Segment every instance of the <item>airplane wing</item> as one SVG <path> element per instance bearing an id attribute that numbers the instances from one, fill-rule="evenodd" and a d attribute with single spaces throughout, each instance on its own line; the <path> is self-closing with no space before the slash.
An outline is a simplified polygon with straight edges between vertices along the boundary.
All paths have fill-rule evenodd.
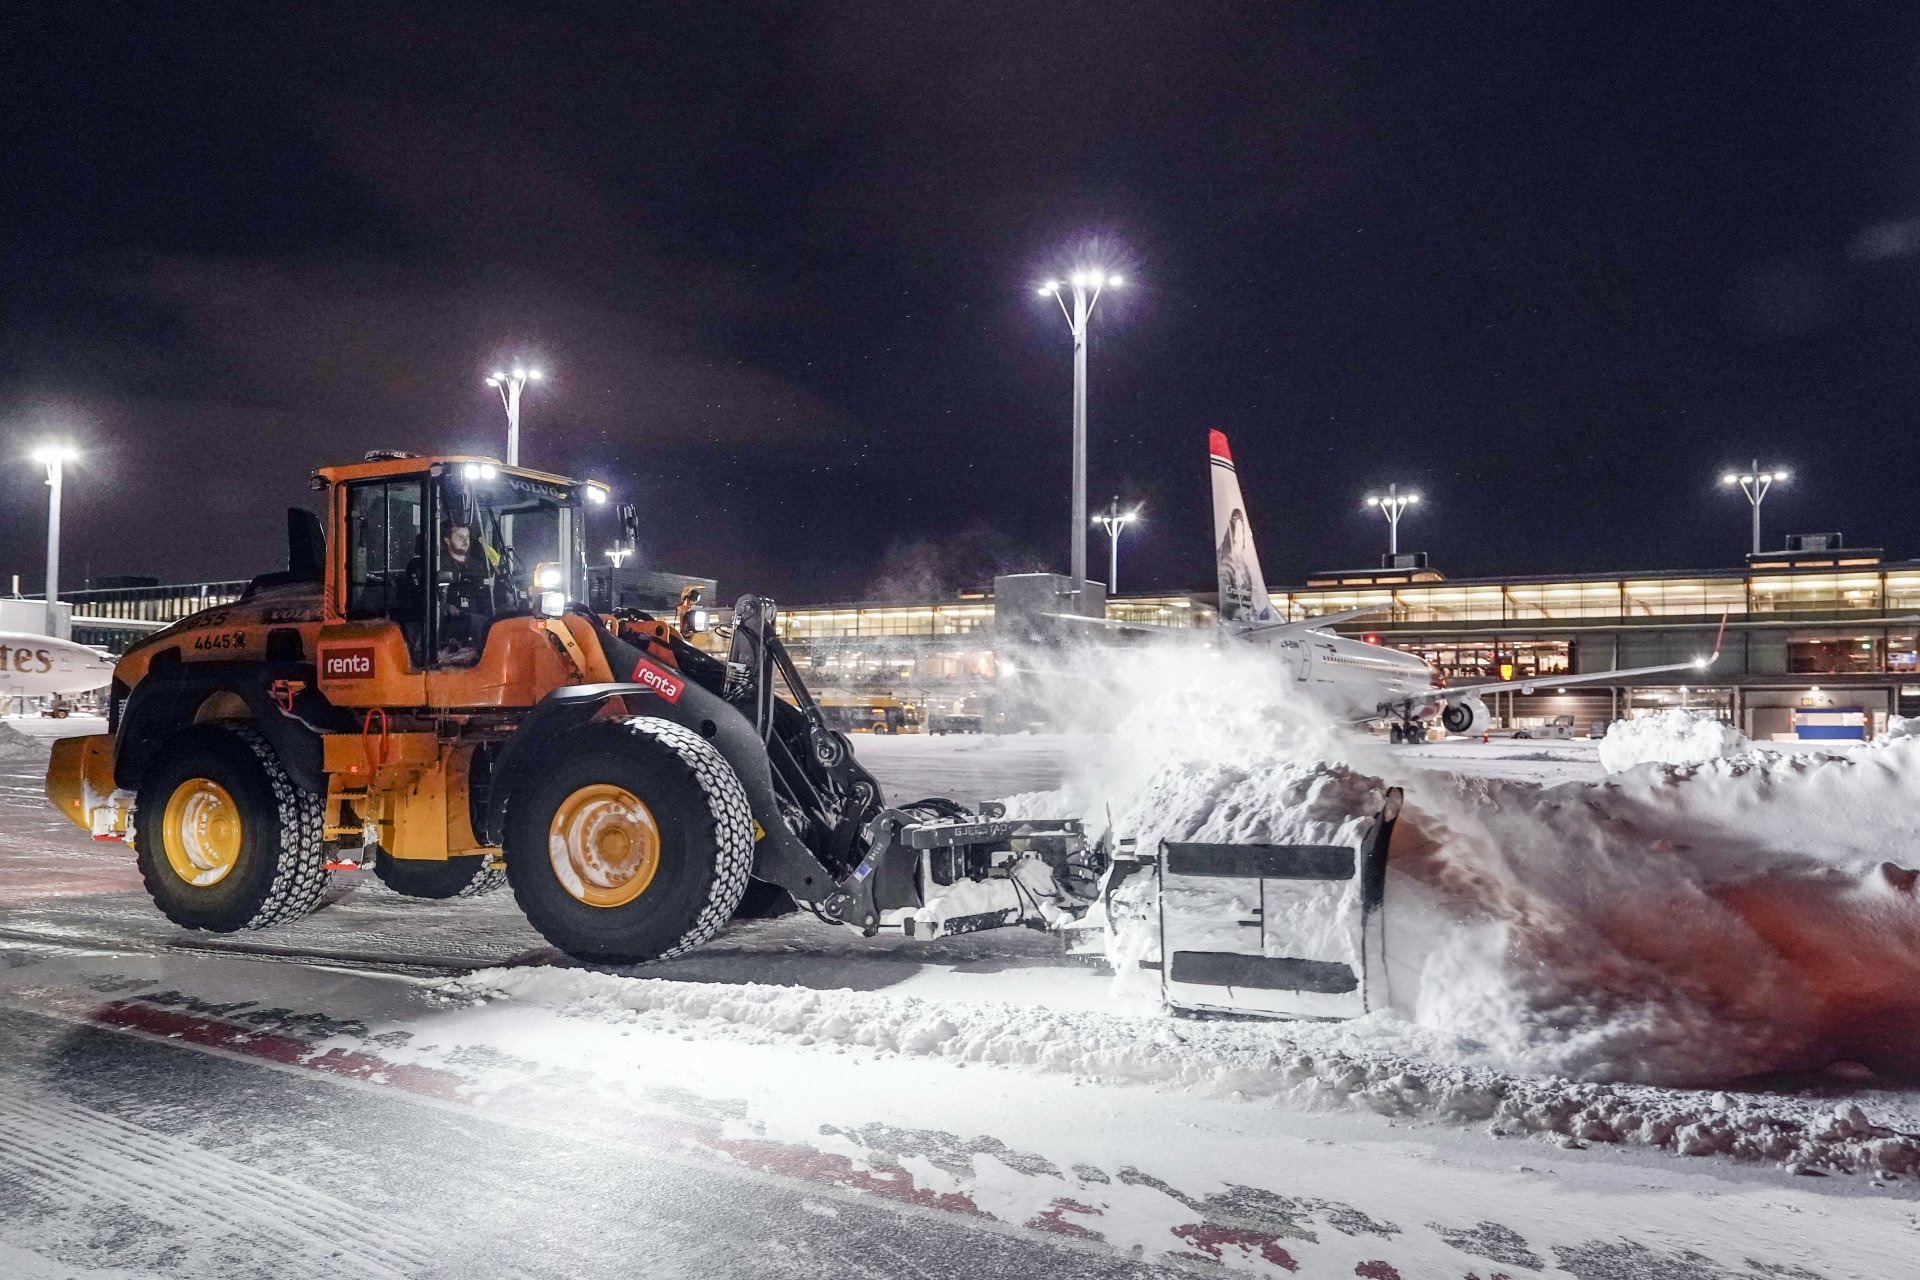
<path id="1" fill-rule="evenodd" d="M 1434 694 L 1451 704 L 1467 697 L 1509 690 L 1531 693 L 1542 686 L 1561 687 L 1577 684 L 1616 681 L 1625 678 L 1689 670 L 1704 671 L 1712 667 L 1720 655 L 1728 616 L 1723 613 L 1712 654 L 1686 662 L 1581 674 L 1552 674 L 1517 680 L 1448 687 L 1436 690 Z"/>
<path id="2" fill-rule="evenodd" d="M 1696 659 L 1688 662 L 1581 674 L 1550 674 L 1517 680 L 1444 687 L 1433 692 L 1450 704 L 1469 696 L 1510 690 L 1531 693 L 1542 687 L 1560 688 L 1570 685 L 1620 680 L 1624 678 L 1667 673 L 1685 670 L 1704 670 L 1711 665 L 1712 659 Z"/>

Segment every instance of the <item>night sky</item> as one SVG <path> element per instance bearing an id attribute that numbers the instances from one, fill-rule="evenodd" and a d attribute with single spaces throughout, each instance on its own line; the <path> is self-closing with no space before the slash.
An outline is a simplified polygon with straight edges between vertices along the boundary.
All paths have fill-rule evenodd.
<path id="1" fill-rule="evenodd" d="M 1901 557 L 1920 555 L 1920 9 L 1882 5 L 1418 6 L 1159 3 L 748 5 L 705 2 L 650 6 L 21 5 L 9 10 L 0 449 L 12 458 L 55 429 L 88 450 L 68 479 L 66 583 L 88 572 L 227 578 L 277 567 L 282 507 L 305 499 L 308 470 L 376 448 L 503 452 L 504 414 L 481 376 L 517 352 L 552 374 L 526 401 L 524 462 L 608 480 L 649 514 L 643 560 L 802 603 L 984 582 L 995 569 L 1065 568 L 1071 361 L 1065 320 L 1032 286 L 1087 259 L 1128 276 L 1092 324 L 1091 497 L 1144 501 L 1149 522 L 1123 548 L 1122 587 L 1211 589 L 1205 430 L 1231 435 L 1269 580 L 1369 562 L 1386 542 L 1362 495 L 1393 480 L 1427 495 L 1402 537 L 1452 575 L 1733 565 L 1745 549 L 1747 507 L 1716 479 L 1752 452 L 1797 472 L 1767 503 L 1769 534 L 1832 529 Z M 45 490 L 24 462 L 0 469 L 0 571 L 40 586 Z"/>

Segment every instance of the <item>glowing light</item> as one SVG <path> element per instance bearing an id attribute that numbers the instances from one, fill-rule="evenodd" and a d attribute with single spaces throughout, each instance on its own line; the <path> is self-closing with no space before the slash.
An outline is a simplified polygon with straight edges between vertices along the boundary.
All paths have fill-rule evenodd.
<path id="1" fill-rule="evenodd" d="M 529 380 L 538 381 L 542 379 L 543 375 L 541 371 L 536 368 L 528 371 L 527 376 Z"/>
<path id="2" fill-rule="evenodd" d="M 491 464 L 481 464 L 480 469 L 480 478 L 486 480 L 491 480 L 497 477 L 497 468 Z"/>
<path id="3" fill-rule="evenodd" d="M 605 504 L 608 500 L 608 491 L 600 485 L 589 483 L 586 489 L 588 500 L 596 504 Z"/>
<path id="4" fill-rule="evenodd" d="M 69 445 L 55 443 L 39 446 L 32 451 L 31 456 L 33 461 L 49 466 L 76 460 L 79 456 L 79 450 Z"/>
<path id="5" fill-rule="evenodd" d="M 1122 286 L 1123 282 L 1122 278 L 1118 275 L 1108 276 L 1106 283 L 1108 287 L 1118 288 Z"/>
<path id="6" fill-rule="evenodd" d="M 554 567 L 549 567 L 541 569 L 537 576 L 537 583 L 540 588 L 550 591 L 559 589 L 563 583 L 564 579 L 561 569 Z"/>

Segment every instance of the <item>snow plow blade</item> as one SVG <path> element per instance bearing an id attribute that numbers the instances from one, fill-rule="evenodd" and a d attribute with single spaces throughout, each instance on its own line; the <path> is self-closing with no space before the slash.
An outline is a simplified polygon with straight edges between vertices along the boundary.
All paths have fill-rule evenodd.
<path id="1" fill-rule="evenodd" d="M 1390 788 L 1379 813 L 1357 846 L 1314 844 L 1225 844 L 1163 842 L 1156 861 L 1160 984 L 1164 1001 L 1174 1009 L 1302 1018 L 1348 1019 L 1388 1005 L 1382 918 L 1388 848 L 1402 800 L 1400 788 Z"/>

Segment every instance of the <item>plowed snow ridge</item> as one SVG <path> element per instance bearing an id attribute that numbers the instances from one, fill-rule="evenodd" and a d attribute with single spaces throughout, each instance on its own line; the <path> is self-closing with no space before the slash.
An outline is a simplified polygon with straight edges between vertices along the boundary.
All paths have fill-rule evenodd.
<path id="1" fill-rule="evenodd" d="M 1489 1125 L 1502 1133 L 1556 1133 L 1575 1140 L 1626 1144 L 1848 1172 L 1908 1174 L 1920 1169 L 1920 1138 L 1874 1123 L 1855 1103 L 1829 1109 L 1812 1102 L 1514 1077 L 1484 1069 L 1453 1067 L 1372 1049 L 1364 1029 L 1328 1025 L 1191 1022 L 1003 1005 L 947 1004 L 911 997 L 844 991 L 817 992 L 771 985 L 680 982 L 570 969 L 491 969 L 439 984 L 437 991 L 458 1003 L 504 998 L 604 1024 L 628 1024 L 671 1035 L 866 1050 L 882 1054 L 986 1064 L 1229 1098 L 1325 1107 L 1353 1106 L 1385 1114 Z"/>

